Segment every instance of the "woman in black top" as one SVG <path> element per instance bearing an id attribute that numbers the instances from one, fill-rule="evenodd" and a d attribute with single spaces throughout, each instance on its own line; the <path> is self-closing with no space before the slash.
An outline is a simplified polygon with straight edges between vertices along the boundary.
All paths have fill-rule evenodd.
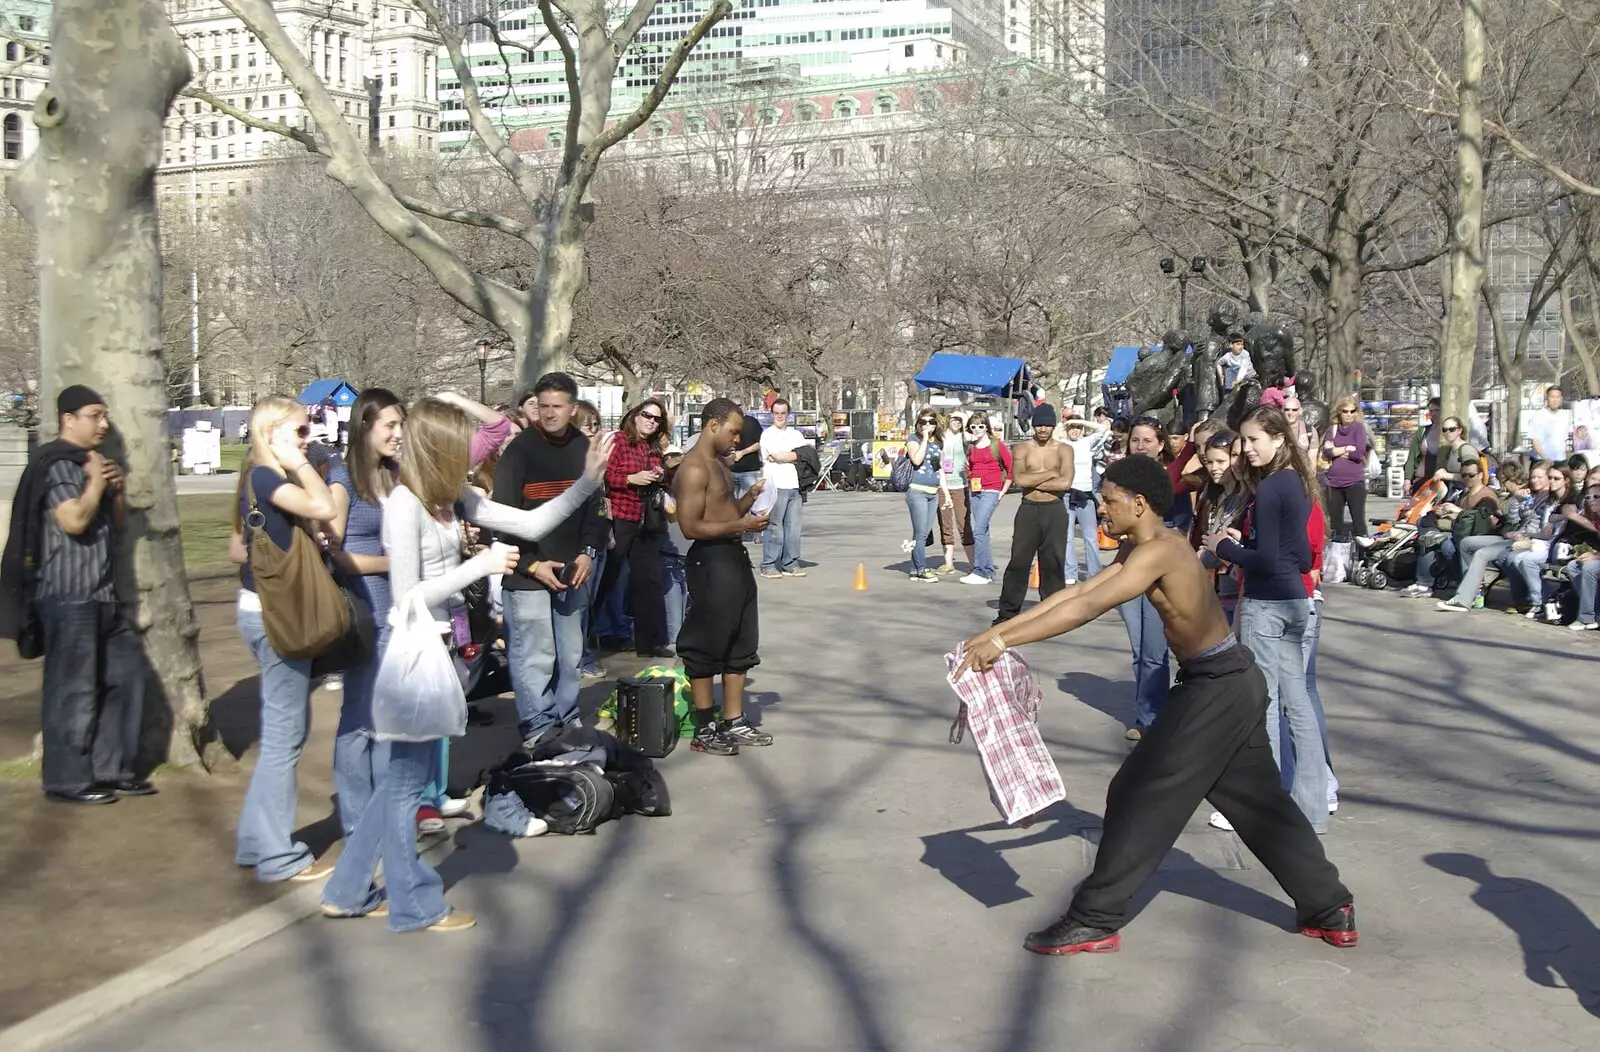
<path id="1" fill-rule="evenodd" d="M 1283 767 L 1279 730 L 1280 706 L 1288 721 L 1296 759 L 1291 795 L 1319 834 L 1328 828 L 1327 764 L 1316 713 L 1310 699 L 1305 672 L 1305 640 L 1313 610 L 1308 576 L 1314 565 L 1308 526 L 1311 515 L 1321 514 L 1315 477 L 1308 456 L 1295 439 L 1284 412 L 1273 406 L 1257 406 L 1241 424 L 1252 496 L 1246 510 L 1243 530 L 1227 529 L 1208 534 L 1203 546 L 1214 555 L 1241 568 L 1244 580 L 1235 622 L 1240 641 L 1250 647 L 1268 682 L 1269 706 L 1265 721 L 1275 760 Z"/>

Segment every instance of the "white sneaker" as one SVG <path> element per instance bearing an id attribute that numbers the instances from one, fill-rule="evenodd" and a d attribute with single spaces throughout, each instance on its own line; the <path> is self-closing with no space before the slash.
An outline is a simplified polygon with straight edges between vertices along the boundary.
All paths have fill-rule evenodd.
<path id="1" fill-rule="evenodd" d="M 441 814 L 445 818 L 458 818 L 470 814 L 470 798 L 447 798 L 439 809 Z"/>
<path id="2" fill-rule="evenodd" d="M 1570 631 L 1576 632 L 1600 630 L 1600 623 L 1591 622 L 1587 623 L 1578 621 L 1575 621 L 1568 626 Z"/>
<path id="3" fill-rule="evenodd" d="M 1208 825 L 1219 830 L 1233 832 L 1234 828 L 1230 822 L 1223 816 L 1221 812 L 1213 812 L 1208 820 Z"/>
<path id="4" fill-rule="evenodd" d="M 1076 578 L 1069 578 L 1064 581 L 1064 587 L 1075 586 L 1078 582 Z"/>
<path id="5" fill-rule="evenodd" d="M 1339 803 L 1337 798 L 1330 798 L 1328 802 L 1328 812 L 1330 815 L 1338 813 L 1339 808 Z"/>
<path id="6" fill-rule="evenodd" d="M 971 585 L 989 585 L 993 583 L 992 579 L 984 577 L 976 573 L 970 573 L 960 579 L 960 583 Z"/>
<path id="7" fill-rule="evenodd" d="M 334 673 L 325 677 L 322 684 L 323 688 L 329 691 L 341 691 L 343 687 L 343 677 L 342 673 Z"/>
<path id="8" fill-rule="evenodd" d="M 485 796 L 484 821 L 490 828 L 514 837 L 536 837 L 548 831 L 548 825 L 544 820 L 532 815 L 520 798 L 514 793 Z"/>

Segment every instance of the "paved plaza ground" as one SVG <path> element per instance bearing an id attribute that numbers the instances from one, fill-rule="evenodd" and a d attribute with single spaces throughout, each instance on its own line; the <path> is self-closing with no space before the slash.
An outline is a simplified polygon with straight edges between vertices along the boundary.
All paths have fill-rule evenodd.
<path id="1" fill-rule="evenodd" d="M 1356 896 L 1363 943 L 1343 952 L 1297 935 L 1284 895 L 1231 835 L 1208 830 L 1204 806 L 1146 894 L 1117 954 L 1054 960 L 1024 953 L 1023 935 L 1057 918 L 1088 866 L 1108 780 L 1125 754 L 1131 678 L 1125 632 L 1115 615 L 1025 652 L 1046 692 L 1042 728 L 1062 771 L 1069 798 L 1028 831 L 1005 828 L 988 799 L 974 747 L 946 741 L 956 706 L 940 656 L 990 621 L 999 589 L 907 582 L 898 543 L 909 531 L 903 502 L 890 494 L 819 495 L 805 510 L 806 579 L 761 582 L 763 662 L 752 678 L 756 712 L 778 743 L 728 760 L 679 751 L 662 763 L 673 794 L 673 817 L 612 822 L 592 837 L 514 841 L 470 825 L 442 866 L 452 902 L 480 916 L 470 933 L 391 935 L 380 921 L 302 920 L 62 1046 L 84 1052 L 186 1049 L 519 1052 L 531 1050 L 1017 1050 L 1452 1049 L 1566 1050 L 1600 1048 L 1600 895 L 1595 844 L 1600 836 L 1600 639 L 1492 613 L 1446 616 L 1426 604 L 1339 586 L 1329 587 L 1319 677 L 1344 803 L 1324 844 Z M 237 775 L 214 798 L 189 787 L 172 793 L 206 812 L 193 823 L 227 903 L 260 894 L 227 855 Z M 60 845 L 85 823 L 143 821 L 138 800 L 95 812 L 49 810 L 28 835 Z M 327 819 L 327 734 L 314 738 L 303 764 L 302 819 Z M 104 874 L 114 896 L 163 882 L 159 863 Z M 10 908 L 31 867 L 9 848 L 0 872 Z M 94 892 L 92 878 L 50 903 L 63 916 Z M 1010 501 L 995 520 L 1002 553 L 1009 547 Z M 253 689 L 235 654 L 225 683 Z M 109 914 L 100 937 L 120 947 L 126 940 Z M 870 591 L 850 590 L 859 561 L 867 563 Z M 167 891 L 174 923 L 187 923 L 182 896 Z M 207 642 L 223 662 L 229 645 L 220 629 Z M 336 699 L 318 698 L 325 733 Z M 505 742 L 468 743 L 487 759 Z M 31 967 L 8 951 L 0 970 Z M 37 922 L 12 910 L 7 925 Z"/>

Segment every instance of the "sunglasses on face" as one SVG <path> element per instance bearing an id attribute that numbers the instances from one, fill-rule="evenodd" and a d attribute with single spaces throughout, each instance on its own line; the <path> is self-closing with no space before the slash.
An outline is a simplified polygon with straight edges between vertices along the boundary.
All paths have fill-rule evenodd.
<path id="1" fill-rule="evenodd" d="M 657 414 L 644 413 L 639 415 L 641 420 L 651 421 L 657 424 L 663 423 L 664 418 Z"/>
<path id="2" fill-rule="evenodd" d="M 1447 426 L 1443 428 L 1443 432 L 1447 434 L 1459 433 L 1461 429 L 1456 426 Z"/>

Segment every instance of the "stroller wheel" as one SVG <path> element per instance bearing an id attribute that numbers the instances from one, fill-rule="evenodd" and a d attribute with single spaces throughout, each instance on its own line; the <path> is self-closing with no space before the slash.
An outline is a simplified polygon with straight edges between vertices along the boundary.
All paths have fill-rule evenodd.
<path id="1" fill-rule="evenodd" d="M 1371 572 L 1370 568 L 1365 565 L 1358 565 L 1352 570 L 1350 578 L 1351 582 L 1358 587 L 1366 587 L 1370 578 Z"/>
<path id="2" fill-rule="evenodd" d="M 1388 588 L 1390 582 L 1386 572 L 1375 569 L 1371 573 L 1367 583 L 1370 588 L 1374 590 L 1384 590 Z"/>

